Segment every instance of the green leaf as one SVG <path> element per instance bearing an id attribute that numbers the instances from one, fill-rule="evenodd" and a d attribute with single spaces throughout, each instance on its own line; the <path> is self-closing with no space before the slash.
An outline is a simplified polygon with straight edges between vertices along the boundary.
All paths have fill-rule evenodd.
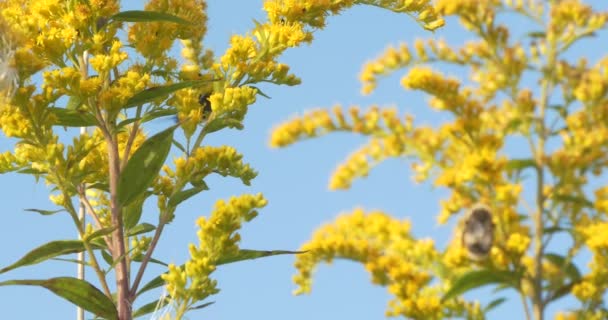
<path id="1" fill-rule="evenodd" d="M 532 32 L 528 32 L 526 35 L 531 38 L 542 38 L 546 37 L 546 33 L 543 31 L 536 31 Z"/>
<path id="2" fill-rule="evenodd" d="M 585 197 L 581 195 L 582 196 L 564 195 L 556 195 L 552 197 L 554 201 L 568 202 L 584 206 L 584 207 L 593 208 L 594 206 L 593 202 L 592 202 Z"/>
<path id="3" fill-rule="evenodd" d="M 503 298 L 499 298 L 492 301 L 484 308 L 484 313 L 487 312 L 488 312 L 495 308 L 507 300 L 506 298 L 502 297 Z"/>
<path id="4" fill-rule="evenodd" d="M 150 313 L 154 312 L 157 310 L 161 309 L 167 305 L 170 301 L 170 299 L 164 298 L 162 299 L 156 300 L 149 303 L 141 307 L 134 312 L 133 315 L 134 318 L 143 316 Z"/>
<path id="5" fill-rule="evenodd" d="M 473 289 L 490 284 L 504 284 L 511 287 L 516 287 L 520 276 L 512 271 L 505 271 L 484 269 L 482 270 L 477 270 L 466 273 L 456 280 L 451 288 L 445 294 L 441 301 L 448 300 L 461 295 L 470 290 Z"/>
<path id="6" fill-rule="evenodd" d="M 209 123 L 207 123 L 203 129 L 206 134 L 215 132 L 227 127 L 231 128 L 235 128 L 239 130 L 243 129 L 243 124 L 239 120 L 228 118 L 229 119 L 223 118 L 214 118 L 216 119 L 212 119 Z"/>
<path id="7" fill-rule="evenodd" d="M 45 171 L 41 171 L 36 169 L 30 168 L 26 168 L 20 170 L 16 172 L 22 174 L 28 174 L 39 175 L 44 174 L 47 172 Z"/>
<path id="8" fill-rule="evenodd" d="M 572 261 L 568 262 L 564 256 L 558 254 L 552 253 L 545 253 L 544 258 L 561 269 L 565 271 L 566 275 L 568 275 L 572 281 L 576 281 L 581 278 L 581 274 L 579 270 L 576 265 Z"/>
<path id="9" fill-rule="evenodd" d="M 99 229 L 95 231 L 89 235 L 84 238 L 84 240 L 88 241 L 111 234 L 117 227 L 115 226 L 111 226 L 113 227 L 108 227 Z"/>
<path id="10" fill-rule="evenodd" d="M 205 183 L 204 185 L 196 187 L 191 188 L 186 190 L 183 190 L 171 196 L 168 202 L 168 206 L 175 208 L 176 207 L 182 202 L 199 193 L 205 190 L 209 190 L 208 186 Z"/>
<path id="11" fill-rule="evenodd" d="M 277 255 L 290 254 L 299 254 L 307 252 L 305 251 L 289 251 L 281 250 L 263 251 L 257 250 L 241 249 L 238 254 L 231 257 L 220 258 L 217 262 L 215 266 L 232 263 L 239 261 L 248 260 L 271 256 Z M 136 295 L 137 296 L 147 291 L 163 286 L 165 283 L 160 275 L 150 281 L 139 290 Z M 180 268 L 184 268 L 184 265 L 181 265 Z"/>
<path id="12" fill-rule="evenodd" d="M 137 149 L 133 155 L 128 161 L 120 177 L 118 188 L 118 200 L 120 205 L 124 207 L 129 204 L 139 196 L 143 194 L 157 176 L 164 163 L 170 151 L 174 131 L 178 126 L 173 126 L 149 138 Z"/>
<path id="13" fill-rule="evenodd" d="M 96 120 L 94 116 L 85 112 L 72 109 L 61 108 L 53 107 L 49 107 L 48 110 L 56 116 L 56 121 L 53 125 L 68 127 L 82 127 L 93 126 L 96 124 Z"/>
<path id="14" fill-rule="evenodd" d="M 66 109 L 71 110 L 77 110 L 82 104 L 82 102 L 80 98 L 76 96 L 70 96 L 68 100 L 68 102 L 66 106 Z"/>
<path id="15" fill-rule="evenodd" d="M 90 189 L 95 189 L 107 192 L 109 192 L 109 185 L 106 183 L 93 183 L 95 184 L 88 185 L 87 188 Z"/>
<path id="16" fill-rule="evenodd" d="M 0 286 L 15 285 L 40 286 L 45 288 L 51 291 L 57 295 L 69 301 L 85 310 L 103 318 L 113 320 L 118 319 L 116 308 L 111 299 L 106 296 L 98 289 L 88 282 L 78 279 L 70 277 L 58 277 L 44 280 L 12 280 L 0 282 Z"/>
<path id="17" fill-rule="evenodd" d="M 251 86 L 249 87 L 253 88 L 258 92 L 256 93 L 268 99 L 272 99 L 271 97 L 267 95 L 261 90 L 257 87 L 255 86 Z"/>
<path id="18" fill-rule="evenodd" d="M 175 146 L 181 151 L 184 153 L 187 153 L 187 151 L 183 145 L 181 143 L 174 139 L 172 142 L 174 146 Z"/>
<path id="19" fill-rule="evenodd" d="M 549 234 L 561 232 L 569 232 L 573 229 L 567 228 L 565 228 L 557 226 L 553 226 L 553 227 L 544 228 L 543 231 L 544 234 Z"/>
<path id="20" fill-rule="evenodd" d="M 558 288 L 548 297 L 546 303 L 557 300 L 562 297 L 570 293 L 573 287 L 581 281 L 577 280 L 569 283 Z"/>
<path id="21" fill-rule="evenodd" d="M 143 204 L 146 197 L 145 193 L 138 197 L 131 203 L 125 207 L 124 206 L 123 213 L 123 217 L 124 229 L 128 230 L 134 227 L 140 221 L 143 210 Z"/>
<path id="22" fill-rule="evenodd" d="M 149 112 L 146 113 L 142 116 L 141 121 L 143 123 L 159 118 L 169 116 L 174 116 L 177 114 L 177 110 L 173 109 L 158 109 L 160 110 L 156 110 Z"/>
<path id="23" fill-rule="evenodd" d="M 139 117 L 140 123 L 145 123 L 158 118 L 168 116 L 174 116 L 177 112 L 176 110 L 168 109 L 158 109 L 145 113 L 140 119 Z M 130 118 L 120 122 L 116 127 L 121 128 L 125 126 L 138 120 L 138 118 Z"/>
<path id="24" fill-rule="evenodd" d="M 128 108 L 140 105 L 151 102 L 155 100 L 166 96 L 178 90 L 191 87 L 202 85 L 209 82 L 209 80 L 192 80 L 163 86 L 159 86 L 146 89 L 136 94 L 128 100 L 123 108 Z"/>
<path id="25" fill-rule="evenodd" d="M 153 225 L 148 223 L 143 223 L 138 225 L 137 225 L 127 231 L 127 236 L 130 237 L 145 233 L 152 231 L 156 229 L 156 226 Z"/>
<path id="26" fill-rule="evenodd" d="M 110 266 L 114 263 L 112 256 L 106 250 L 102 250 L 101 253 L 102 257 L 106 263 Z"/>
<path id="27" fill-rule="evenodd" d="M 164 262 L 151 257 L 149 261 L 149 262 L 154 263 L 165 266 L 166 268 L 168 265 L 168 264 Z M 138 257 L 133 257 L 131 261 L 140 262 L 143 260 L 143 255 L 142 255 Z"/>
<path id="28" fill-rule="evenodd" d="M 133 10 L 131 11 L 126 11 L 120 12 L 109 18 L 113 21 L 128 22 L 145 22 L 162 21 L 171 22 L 188 25 L 192 23 L 177 16 L 162 12 Z"/>
<path id="29" fill-rule="evenodd" d="M 57 261 L 68 262 L 72 263 L 85 265 L 87 266 L 91 266 L 91 264 L 85 261 L 80 260 L 76 259 L 58 258 L 53 258 L 50 260 Z"/>
<path id="30" fill-rule="evenodd" d="M 214 301 L 205 303 L 195 306 L 188 308 L 188 310 L 196 310 L 204 308 L 209 306 L 215 303 Z"/>
<path id="31" fill-rule="evenodd" d="M 281 250 L 263 251 L 257 250 L 241 249 L 237 254 L 229 257 L 220 257 L 216 263 L 217 266 L 225 264 L 228 264 L 240 261 L 247 260 L 251 260 L 266 257 L 278 255 L 291 254 L 301 254 L 307 251 L 289 251 Z"/>
<path id="32" fill-rule="evenodd" d="M 16 262 L 0 270 L 0 274 L 4 273 L 23 266 L 33 265 L 61 255 L 76 253 L 86 251 L 83 242 L 79 240 L 59 240 L 57 241 L 52 241 L 36 248 L 29 252 Z"/>
<path id="33" fill-rule="evenodd" d="M 506 167 L 508 171 L 521 171 L 524 169 L 529 168 L 533 168 L 536 166 L 536 162 L 532 159 L 531 158 L 527 158 L 525 159 L 512 159 L 508 160 Z"/>
<path id="34" fill-rule="evenodd" d="M 50 210 L 32 209 L 26 209 L 23 211 L 33 212 L 40 213 L 38 214 L 45 215 L 52 215 L 56 213 L 64 211 L 63 209 L 54 210 Z"/>

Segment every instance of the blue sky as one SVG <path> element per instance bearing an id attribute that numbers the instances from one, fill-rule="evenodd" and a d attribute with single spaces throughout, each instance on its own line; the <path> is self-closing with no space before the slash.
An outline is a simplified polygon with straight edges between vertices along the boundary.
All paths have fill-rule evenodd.
<path id="1" fill-rule="evenodd" d="M 410 218 L 416 237 L 433 237 L 439 246 L 445 246 L 452 232 L 449 226 L 440 227 L 435 223 L 440 201 L 448 193 L 425 184 L 415 185 L 410 177 L 409 164 L 402 160 L 390 160 L 377 167 L 368 178 L 355 182 L 351 190 L 336 192 L 327 191 L 329 175 L 342 160 L 364 140 L 354 135 L 338 134 L 297 144 L 277 151 L 268 147 L 269 134 L 273 126 L 308 109 L 329 107 L 335 104 L 368 106 L 375 103 L 381 106 L 398 106 L 401 111 L 414 114 L 418 122 L 436 124 L 446 119 L 445 115 L 431 111 L 426 105 L 426 97 L 417 93 L 403 91 L 399 85 L 400 72 L 382 81 L 372 96 L 361 97 L 358 75 L 364 62 L 377 56 L 388 45 L 404 41 L 412 44 L 416 38 L 442 37 L 454 45 L 474 38 L 462 30 L 455 19 L 448 19 L 447 27 L 433 34 L 423 30 L 409 17 L 366 6 L 359 6 L 330 19 L 327 29 L 316 32 L 312 45 L 289 50 L 282 58 L 303 81 L 302 85 L 294 87 L 264 86 L 263 91 L 273 99 L 260 98 L 250 109 L 244 131 L 223 131 L 211 136 L 207 143 L 213 145 L 229 144 L 235 146 L 259 173 L 250 187 L 243 186 L 238 180 L 215 177 L 207 181 L 211 190 L 200 195 L 179 209 L 175 221 L 165 229 L 156 256 L 162 260 L 179 264 L 188 258 L 187 243 L 197 241 L 195 219 L 209 212 L 216 200 L 243 193 L 264 193 L 269 202 L 258 217 L 242 229 L 242 247 L 256 249 L 296 249 L 309 238 L 313 230 L 344 212 L 360 206 L 367 209 L 381 209 L 399 218 Z M 362 265 L 341 261 L 319 267 L 311 296 L 292 296 L 293 256 L 280 256 L 224 266 L 214 274 L 222 291 L 211 299 L 217 304 L 188 315 L 188 319 L 287 319 L 383 319 L 388 296 L 384 288 L 372 286 Z M 48 241 L 76 238 L 68 215 L 41 216 L 22 211 L 26 208 L 48 209 L 54 207 L 48 200 L 48 187 L 26 175 L 8 174 L 0 176 L 3 205 L 0 233 L 0 266 L 7 266 L 35 247 Z M 69 319 L 76 316 L 74 306 L 45 290 L 32 287 L 0 287 L 0 303 L 3 319 Z M 252 19 L 263 20 L 262 1 L 209 1 L 209 29 L 205 44 L 220 54 L 226 47 L 231 34 L 247 32 L 253 25 Z M 0 281 L 11 279 L 38 279 L 56 276 L 71 276 L 75 274 L 75 265 L 63 262 L 47 262 L 0 275 Z M 490 319 L 520 319 L 524 316 L 518 299 L 498 307 Z M 596 39 L 576 48 L 577 53 L 588 55 L 592 61 L 608 51 L 607 42 Z M 488 301 L 489 289 L 482 289 L 467 295 Z M 11 149 L 13 142 L 0 134 L 0 151 Z M 521 21 L 507 17 L 515 33 L 524 31 Z M 154 211 L 144 212 L 144 221 L 155 222 Z M 141 2 L 133 0 L 126 9 L 143 9 Z M 443 72 L 464 77 L 462 70 L 447 68 Z M 559 302 L 561 308 L 574 307 L 573 301 L 565 299 Z M 598 0 L 589 2 L 606 11 L 607 5 Z M 148 279 L 163 270 L 157 268 L 147 271 Z M 159 297 L 160 291 L 146 297 L 150 301 Z"/>

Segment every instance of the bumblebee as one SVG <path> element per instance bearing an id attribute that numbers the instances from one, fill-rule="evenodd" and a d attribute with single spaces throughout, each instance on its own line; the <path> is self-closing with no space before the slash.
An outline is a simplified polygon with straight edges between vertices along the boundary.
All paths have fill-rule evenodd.
<path id="1" fill-rule="evenodd" d="M 211 92 L 208 93 L 199 95 L 198 100 L 199 104 L 202 106 L 203 110 L 203 115 L 204 119 L 208 119 L 208 118 L 212 111 L 211 104 L 210 100 L 209 102 L 209 97 L 211 96 Z"/>
<path id="2" fill-rule="evenodd" d="M 464 220 L 464 224 L 461 241 L 462 241 L 462 245 L 467 251 L 470 258 L 476 261 L 480 261 L 486 258 L 492 248 L 494 235 L 494 225 L 492 221 L 492 216 L 490 208 L 481 204 L 477 204 L 466 213 Z"/>
<path id="3" fill-rule="evenodd" d="M 211 92 L 204 94 L 200 94 L 198 97 L 198 103 L 202 106 L 203 112 L 203 120 L 207 120 L 212 112 L 211 103 L 209 100 L 209 96 L 210 97 L 212 93 Z M 173 116 L 173 120 L 176 124 L 179 120 L 177 116 Z"/>

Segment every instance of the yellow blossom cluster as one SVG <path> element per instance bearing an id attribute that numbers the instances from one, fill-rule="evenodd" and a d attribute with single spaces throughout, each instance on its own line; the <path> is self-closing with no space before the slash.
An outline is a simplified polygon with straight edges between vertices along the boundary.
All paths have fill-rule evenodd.
<path id="1" fill-rule="evenodd" d="M 148 21 L 135 23 L 129 29 L 129 40 L 134 46 L 137 51 L 145 57 L 152 60 L 160 60 L 164 59 L 167 52 L 172 46 L 176 39 L 191 39 L 200 43 L 207 31 L 207 5 L 205 0 L 177 0 L 165 1 L 153 0 L 146 3 L 145 10 L 150 11 L 165 12 L 183 19 L 189 23 L 185 24 L 178 24 L 170 22 Z"/>
<path id="2" fill-rule="evenodd" d="M 177 306 L 177 310 L 185 310 L 194 303 L 220 291 L 216 286 L 216 281 L 210 278 L 211 273 L 215 270 L 218 260 L 236 255 L 239 251 L 238 244 L 241 236 L 237 232 L 241 227 L 242 222 L 247 222 L 257 216 L 257 209 L 264 207 L 267 203 L 262 194 L 256 195 L 244 195 L 231 198 L 227 201 L 219 200 L 208 218 L 202 216 L 197 222 L 199 229 L 197 233 L 199 240 L 199 245 L 191 244 L 189 249 L 191 258 L 182 267 L 170 263 L 168 273 L 161 276 L 167 285 L 167 290 Z"/>
<path id="3" fill-rule="evenodd" d="M 238 153 L 233 147 L 227 146 L 214 147 L 212 146 L 205 146 L 195 149 L 192 154 L 187 158 L 181 157 L 174 159 L 175 170 L 166 165 L 162 168 L 166 176 L 160 176 L 157 180 L 154 187 L 156 191 L 159 195 L 170 196 L 179 191 L 180 186 L 190 183 L 195 186 L 201 185 L 209 174 L 216 173 L 223 176 L 229 176 L 241 179 L 244 184 L 249 185 L 251 180 L 257 175 L 256 171 L 242 161 L 243 155 Z"/>
<path id="4" fill-rule="evenodd" d="M 438 266 L 436 262 L 439 256 L 431 239 L 415 240 L 410 233 L 410 223 L 406 220 L 398 220 L 380 211 L 365 212 L 361 209 L 355 209 L 351 213 L 340 215 L 333 223 L 323 226 L 316 231 L 309 242 L 303 245 L 300 249 L 309 251 L 305 254 L 298 255 L 295 265 L 299 273 L 294 278 L 297 287 L 295 294 L 310 293 L 313 273 L 319 263 L 330 263 L 336 259 L 346 259 L 360 262 L 370 274 L 372 282 L 385 287 L 394 298 L 389 302 L 386 316 L 403 316 L 414 319 L 440 319 L 446 316 L 468 316 L 473 319 L 481 319 L 480 307 L 458 300 L 442 303 L 439 296 L 442 292 L 441 287 L 431 283 L 434 277 L 433 273 Z"/>
<path id="5" fill-rule="evenodd" d="M 480 201 L 492 208 L 493 244 L 486 260 L 472 262 L 462 244 L 463 219 L 458 222 L 452 240 L 435 259 L 450 272 L 429 269 L 429 277 L 438 277 L 446 290 L 465 272 L 482 269 L 510 272 L 520 277 L 516 289 L 535 304 L 545 296 L 544 306 L 567 294 L 573 294 L 584 306 L 570 314 L 591 319 L 602 318 L 602 313 L 596 312 L 608 282 L 608 272 L 604 271 L 608 254 L 606 218 L 608 193 L 605 187 L 595 188 L 595 200 L 589 193 L 589 175 L 601 177 L 608 162 L 606 144 L 608 133 L 608 66 L 606 57 L 591 65 L 584 57 L 575 62 L 565 54 L 572 44 L 605 28 L 607 15 L 578 0 L 556 1 L 467 0 L 463 1 L 437 0 L 435 8 L 439 14 L 457 16 L 462 25 L 477 38 L 456 48 L 443 40 L 416 41 L 412 46 L 404 43 L 389 47 L 377 58 L 365 64 L 360 75 L 363 94 L 369 94 L 374 90 L 380 78 L 402 69 L 408 69 L 400 82 L 405 89 L 421 91 L 431 96 L 428 104 L 431 108 L 449 113 L 448 120 L 432 127 L 416 125 L 408 114 L 405 123 L 396 118 L 402 129 L 393 132 L 383 120 L 383 111 L 372 108 L 362 115 L 353 111 L 351 119 L 345 120 L 341 110 L 315 110 L 281 124 L 273 130 L 270 141 L 272 147 L 285 147 L 298 141 L 340 131 L 363 134 L 371 138 L 351 154 L 334 172 L 330 184 L 331 189 L 349 189 L 354 179 L 367 176 L 376 164 L 388 157 L 405 157 L 413 160 L 411 170 L 416 182 L 431 180 L 435 186 L 449 189 L 449 195 L 443 200 L 437 220 L 442 224 Z M 375 239 L 359 240 L 356 227 L 340 229 L 341 219 L 319 229 L 308 245 L 320 251 L 310 259 L 298 257 L 299 274 L 295 279 L 301 293 L 309 291 L 312 266 L 339 256 L 355 260 L 369 267 L 368 260 L 375 259 L 373 271 L 375 283 L 388 286 L 390 276 L 376 270 L 387 269 L 396 257 L 375 251 Z M 513 38 L 508 25 L 499 16 L 506 12 L 513 12 L 542 26 L 544 30 Z M 455 64 L 468 69 L 469 79 L 449 77 L 429 66 L 435 62 Z M 572 262 L 583 247 L 589 248 L 593 255 L 587 275 L 581 276 L 576 264 Z M 556 234 L 568 236 L 573 244 L 558 254 L 547 252 L 546 248 Z M 527 88 L 523 78 L 529 75 L 537 76 L 540 88 Z M 276 20 L 305 14 L 306 10 L 277 13 Z M 435 306 L 430 298 L 420 305 L 410 301 L 406 308 L 412 312 L 421 306 Z M 409 259 L 394 276 L 408 277 L 411 266 Z M 402 292 L 412 293 L 408 288 L 392 287 L 391 294 L 398 298 Z M 459 299 L 441 302 L 442 308 Z M 421 318 L 420 314 L 405 317 Z M 518 153 L 527 149 L 525 156 Z"/>
<path id="6" fill-rule="evenodd" d="M 330 14 L 336 14 L 354 5 L 369 5 L 381 7 L 396 12 L 406 12 L 412 14 L 416 14 L 416 18 L 426 29 L 433 30 L 442 26 L 444 22 L 442 18 L 436 12 L 430 1 L 426 0 L 403 1 L 351 0 L 326 1 L 320 0 L 305 0 L 301 1 L 285 0 L 267 0 L 264 4 L 264 8 L 267 12 L 270 20 L 275 23 L 296 21 L 300 21 L 314 28 L 323 28 L 326 24 L 326 17 Z"/>

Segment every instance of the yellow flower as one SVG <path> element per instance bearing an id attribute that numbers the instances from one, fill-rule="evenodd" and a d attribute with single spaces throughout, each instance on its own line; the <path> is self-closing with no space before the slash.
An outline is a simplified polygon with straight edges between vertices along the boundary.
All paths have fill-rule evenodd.
<path id="1" fill-rule="evenodd" d="M 530 243 L 530 238 L 526 235 L 525 235 L 518 233 L 514 233 L 509 235 L 506 245 L 507 250 L 517 255 L 522 255 L 527 250 Z"/>

